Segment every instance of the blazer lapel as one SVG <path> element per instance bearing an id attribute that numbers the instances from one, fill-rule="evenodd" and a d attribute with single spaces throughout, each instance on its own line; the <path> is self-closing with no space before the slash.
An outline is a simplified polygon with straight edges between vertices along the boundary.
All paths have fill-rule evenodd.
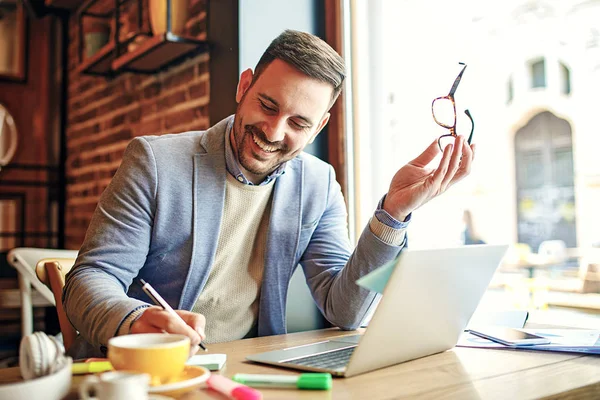
<path id="1" fill-rule="evenodd" d="M 194 155 L 193 202 L 193 218 L 192 245 L 190 266 L 180 303 L 180 308 L 190 310 L 197 299 L 208 278 L 214 259 L 218 242 L 225 195 L 226 169 L 224 153 L 224 137 L 226 125 L 223 121 L 207 132 L 200 141 L 207 152 Z"/>
<path id="2" fill-rule="evenodd" d="M 289 161 L 284 174 L 276 179 L 272 203 L 272 208 L 268 234 L 262 287 L 261 293 L 258 332 L 259 336 L 277 333 L 284 333 L 286 325 L 285 316 L 288 284 L 296 263 L 296 255 L 301 223 L 301 208 L 303 181 L 303 161 L 297 158 Z"/>

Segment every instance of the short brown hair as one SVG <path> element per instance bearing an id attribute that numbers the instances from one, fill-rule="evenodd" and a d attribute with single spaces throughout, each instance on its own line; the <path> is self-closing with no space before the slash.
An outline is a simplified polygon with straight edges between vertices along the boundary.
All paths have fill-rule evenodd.
<path id="1" fill-rule="evenodd" d="M 339 95 L 346 75 L 344 60 L 340 55 L 323 40 L 309 33 L 291 30 L 286 30 L 273 40 L 261 57 L 255 69 L 254 78 L 255 81 L 273 60 L 279 59 L 289 64 L 310 77 L 332 85 L 333 91 L 330 106 L 331 107 Z"/>

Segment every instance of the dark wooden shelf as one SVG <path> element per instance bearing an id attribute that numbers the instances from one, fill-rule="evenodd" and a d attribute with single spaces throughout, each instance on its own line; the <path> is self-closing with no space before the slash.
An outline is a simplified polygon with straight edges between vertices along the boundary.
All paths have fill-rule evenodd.
<path id="1" fill-rule="evenodd" d="M 208 48 L 208 44 L 205 40 L 201 40 L 191 37 L 178 35 L 168 32 L 163 34 L 154 36 L 149 38 L 140 44 L 138 48 L 133 51 L 124 53 L 113 61 L 111 66 L 113 72 L 119 72 L 154 73 L 166 68 L 179 61 L 192 52 L 206 51 Z"/>
<path id="2" fill-rule="evenodd" d="M 67 2 L 71 1 L 79 3 L 75 8 L 78 19 L 81 15 L 95 16 L 98 17 L 105 17 L 113 15 L 114 11 L 114 0 L 111 0 L 111 8 L 106 9 L 107 1 L 91 0 L 51 0 L 58 2 Z M 131 0 L 119 0 L 118 5 L 119 6 L 123 5 Z"/>
<path id="3" fill-rule="evenodd" d="M 64 9 L 73 10 L 80 6 L 81 2 L 81 0 L 45 0 L 45 5 L 49 7 L 52 7 Z"/>
<path id="4" fill-rule="evenodd" d="M 114 41 L 108 43 L 99 50 L 92 56 L 81 62 L 77 69 L 78 72 L 93 75 L 109 76 L 113 74 L 111 64 L 114 58 L 114 54 L 116 50 Z"/>
<path id="5" fill-rule="evenodd" d="M 113 40 L 88 59 L 83 59 L 84 41 L 82 20 L 86 17 L 106 19 L 113 18 L 114 25 L 119 26 L 116 22 L 120 17 L 120 6 L 132 0 L 113 0 L 114 6 L 107 10 L 104 1 L 94 0 L 85 0 L 77 10 L 77 16 L 79 27 L 79 57 L 80 63 L 77 69 L 78 73 L 111 77 L 124 72 L 150 74 L 159 72 L 181 61 L 186 57 L 207 51 L 209 47 L 208 42 L 204 39 L 199 39 L 191 35 L 180 35 L 169 32 L 153 36 L 147 29 L 142 30 L 142 13 L 138 7 L 138 24 L 137 31 L 129 32 L 125 40 L 120 38 L 120 32 L 112 32 Z"/>

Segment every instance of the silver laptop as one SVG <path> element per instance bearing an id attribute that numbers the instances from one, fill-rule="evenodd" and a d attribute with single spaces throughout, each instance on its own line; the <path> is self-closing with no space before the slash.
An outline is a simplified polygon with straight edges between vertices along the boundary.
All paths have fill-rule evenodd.
<path id="1" fill-rule="evenodd" d="M 336 376 L 348 377 L 444 351 L 454 347 L 485 292 L 508 247 L 507 245 L 475 245 L 444 249 L 414 250 L 406 249 L 398 259 L 397 264 L 386 285 L 380 302 L 364 334 L 333 339 L 321 342 L 251 355 L 246 358 L 255 362 L 308 371 L 329 372 Z"/>

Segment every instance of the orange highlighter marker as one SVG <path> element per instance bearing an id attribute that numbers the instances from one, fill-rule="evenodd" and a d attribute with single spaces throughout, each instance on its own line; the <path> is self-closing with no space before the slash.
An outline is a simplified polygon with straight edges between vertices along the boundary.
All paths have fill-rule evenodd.
<path id="1" fill-rule="evenodd" d="M 262 392 L 242 384 L 236 382 L 224 376 L 215 374 L 211 374 L 206 383 L 207 383 L 208 387 L 236 400 L 262 400 Z"/>

